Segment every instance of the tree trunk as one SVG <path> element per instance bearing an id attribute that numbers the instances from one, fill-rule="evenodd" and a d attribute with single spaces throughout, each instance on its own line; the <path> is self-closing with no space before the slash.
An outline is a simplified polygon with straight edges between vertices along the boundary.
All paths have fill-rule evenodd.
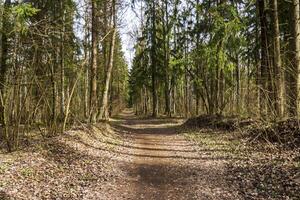
<path id="1" fill-rule="evenodd" d="M 60 91 L 60 110 L 62 119 L 64 118 L 65 108 L 65 91 L 64 93 L 65 79 L 64 61 L 65 53 L 64 45 L 65 35 L 65 14 L 63 1 L 61 1 L 60 5 L 61 5 L 62 19 L 62 25 L 60 39 L 60 69 L 61 67 L 60 76 L 61 81 L 60 79 L 61 84 Z"/>
<path id="2" fill-rule="evenodd" d="M 84 115 L 85 119 L 89 119 L 89 112 L 90 114 L 89 105 L 89 74 L 90 66 L 89 68 L 90 58 L 90 52 L 88 47 L 89 45 L 89 37 L 90 27 L 88 24 L 88 20 L 89 14 L 86 14 L 84 18 L 86 23 L 84 35 L 84 46 L 83 44 L 84 50 L 84 81 L 83 85 L 84 95 Z M 86 13 L 88 13 L 87 10 Z"/>
<path id="3" fill-rule="evenodd" d="M 259 79 L 260 85 L 260 107 L 261 117 L 265 117 L 267 113 L 266 112 L 267 99 L 268 89 L 267 85 L 268 81 L 268 52 L 267 29 L 265 8 L 265 4 L 264 0 L 258 0 L 258 4 L 260 21 L 261 30 L 260 34 L 261 46 L 261 55 L 260 76 L 260 81 Z"/>
<path id="4" fill-rule="evenodd" d="M 155 1 L 153 1 L 152 4 L 152 31 L 151 38 L 152 42 L 151 53 L 151 58 L 152 84 L 152 115 L 153 117 L 157 117 L 158 115 L 158 109 L 157 100 L 158 102 L 156 86 L 157 85 L 156 80 L 156 63 L 157 65 L 156 58 L 157 60 L 156 55 L 156 10 Z"/>
<path id="5" fill-rule="evenodd" d="M 98 41 L 97 36 L 98 38 L 97 19 L 96 13 L 97 11 L 97 4 L 95 0 L 91 0 L 92 6 L 92 53 L 91 58 L 92 56 L 91 71 L 91 80 L 90 85 L 91 83 L 90 100 L 90 121 L 91 123 L 95 123 L 96 122 L 97 110 L 97 65 L 98 45 Z"/>
<path id="6" fill-rule="evenodd" d="M 165 17 L 163 21 L 164 42 L 164 56 L 165 74 L 165 86 L 164 90 L 165 94 L 165 113 L 167 116 L 171 116 L 170 94 L 170 85 L 169 66 L 169 41 L 170 43 L 169 34 L 169 25 L 168 6 L 168 1 L 166 0 L 164 2 L 164 13 Z"/>
<path id="7" fill-rule="evenodd" d="M 57 90 L 56 86 L 57 88 L 55 77 L 55 68 L 54 64 L 55 63 L 51 64 L 51 76 L 52 92 L 52 100 L 51 115 L 52 113 L 51 120 L 52 133 L 55 133 L 56 131 L 56 122 L 57 118 L 56 109 L 56 97 L 57 93 L 56 88 Z"/>
<path id="8" fill-rule="evenodd" d="M 290 58 L 290 65 L 286 71 L 287 81 L 287 110 L 290 117 L 297 117 L 298 113 L 299 80 L 300 62 L 300 50 L 299 43 L 300 39 L 299 14 L 299 0 L 293 0 L 291 6 L 290 18 L 291 24 L 291 35 L 289 43 L 290 52 L 289 50 Z"/>
<path id="9" fill-rule="evenodd" d="M 199 51 L 200 45 L 200 32 L 199 28 L 200 24 L 200 15 L 198 7 L 200 4 L 200 0 L 196 0 L 196 4 L 197 8 L 196 13 L 196 31 L 196 50 Z M 199 115 L 200 111 L 200 88 L 198 83 L 196 82 L 195 81 L 196 103 L 196 115 Z M 196 58 L 196 72 L 197 77 L 200 77 L 200 59 L 198 58 Z"/>
<path id="10" fill-rule="evenodd" d="M 111 43 L 109 58 L 109 63 L 106 74 L 106 79 L 102 96 L 102 102 L 98 118 L 101 120 L 107 120 L 109 119 L 108 106 L 109 86 L 110 87 L 111 76 L 114 62 L 114 52 L 115 48 L 116 32 L 116 9 L 116 3 L 117 2 L 113 1 L 113 13 L 112 11 L 113 19 L 113 29 Z"/>
<path id="11" fill-rule="evenodd" d="M 4 4 L 4 7 L 2 19 L 3 21 L 2 26 L 2 39 L 1 37 L 2 42 L 1 51 L 1 55 L 0 53 L 1 58 L 0 65 L 1 63 L 0 70 L 0 124 L 2 128 L 2 137 L 0 134 L 0 139 L 3 138 L 6 140 L 8 151 L 12 150 L 11 144 L 9 140 L 8 130 L 7 125 L 7 121 L 5 105 L 4 98 L 5 94 L 6 76 L 8 69 L 7 61 L 8 59 L 8 35 L 7 35 L 10 31 L 9 29 L 10 25 L 8 16 L 11 3 L 11 1 L 10 0 L 6 0 Z"/>
<path id="12" fill-rule="evenodd" d="M 239 57 L 237 54 L 236 59 L 236 66 L 235 73 L 236 85 L 235 98 L 235 102 L 236 112 L 239 113 L 240 111 L 240 84 L 240 74 Z"/>
<path id="13" fill-rule="evenodd" d="M 255 57 L 254 55 L 256 74 L 255 72 L 256 78 L 255 76 L 256 90 L 256 105 L 258 109 L 259 112 L 260 110 L 261 102 L 261 79 L 260 81 L 261 75 L 260 67 L 261 63 L 260 54 L 260 50 L 258 47 L 255 52 Z M 256 35 L 255 39 L 256 41 L 256 45 L 259 46 L 259 41 L 261 36 L 259 30 L 259 26 L 260 20 L 257 16 L 255 30 Z M 259 16 L 260 14 L 258 7 L 258 4 L 256 10 L 256 15 Z"/>
<path id="14" fill-rule="evenodd" d="M 278 9 L 277 0 L 270 0 L 270 4 L 272 11 L 272 23 L 273 43 L 274 69 L 274 83 L 275 89 L 274 87 L 275 95 L 275 107 L 276 115 L 281 118 L 283 116 L 284 110 L 284 87 L 282 74 L 282 65 L 280 49 L 280 32 L 279 28 Z"/>

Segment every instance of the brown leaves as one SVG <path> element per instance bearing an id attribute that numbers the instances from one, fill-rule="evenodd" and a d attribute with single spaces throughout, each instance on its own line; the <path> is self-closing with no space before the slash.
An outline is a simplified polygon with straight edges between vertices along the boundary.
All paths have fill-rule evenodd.
<path id="1" fill-rule="evenodd" d="M 256 144 L 244 143 L 237 133 L 212 129 L 198 129 L 200 130 L 187 131 L 187 137 L 199 144 L 199 150 L 203 152 L 209 150 L 216 151 L 212 154 L 227 156 L 226 171 L 223 175 L 230 184 L 232 188 L 239 192 L 240 196 L 245 199 L 300 199 L 300 184 L 297 182 L 300 171 L 299 158 L 300 153 L 298 148 L 290 150 L 277 146 L 271 145 L 269 146 L 258 140 Z"/>
<path id="2" fill-rule="evenodd" d="M 98 129 L 93 130 L 88 134 L 83 131 L 75 131 L 67 133 L 55 138 L 50 138 L 39 146 L 33 146 L 23 151 L 5 156 L 0 158 L 0 192 L 1 190 L 0 198 L 26 199 L 82 199 L 92 191 L 98 190 L 98 196 L 95 195 L 87 199 L 98 199 L 102 198 L 101 189 L 107 182 L 112 180 L 119 176 L 120 171 L 112 159 L 114 153 L 106 150 L 109 145 L 103 141 L 119 140 L 112 138 L 104 138 L 101 131 L 108 130 L 102 127 L 102 130 Z"/>

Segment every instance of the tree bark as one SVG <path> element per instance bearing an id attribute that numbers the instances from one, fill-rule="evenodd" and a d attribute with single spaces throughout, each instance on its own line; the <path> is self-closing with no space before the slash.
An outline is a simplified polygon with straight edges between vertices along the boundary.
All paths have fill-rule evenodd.
<path id="1" fill-rule="evenodd" d="M 116 2 L 117 1 L 113 0 L 113 13 L 112 11 L 113 19 L 113 27 L 111 43 L 109 58 L 109 63 L 106 74 L 106 79 L 102 96 L 102 102 L 98 118 L 101 120 L 107 120 L 109 119 L 108 106 L 109 89 L 110 85 L 111 77 L 114 61 L 115 42 L 116 38 L 116 22 Z"/>
<path id="2" fill-rule="evenodd" d="M 291 36 L 289 41 L 289 45 L 290 51 L 289 50 L 290 60 L 290 67 L 289 65 L 287 70 L 286 68 L 287 84 L 287 107 L 288 115 L 291 117 L 297 117 L 298 115 L 298 108 L 299 86 L 299 82 L 300 60 L 300 48 L 299 43 L 300 39 L 299 14 L 299 0 L 292 0 L 290 16 L 291 26 Z"/>
<path id="3" fill-rule="evenodd" d="M 258 0 L 258 5 L 260 21 L 261 30 L 260 34 L 261 50 L 261 55 L 260 76 L 259 80 L 260 84 L 259 85 L 260 89 L 260 114 L 262 117 L 266 116 L 267 106 L 268 86 L 268 68 L 269 64 L 268 57 L 268 50 L 267 29 L 265 8 L 265 4 L 264 0 Z"/>
<path id="4" fill-rule="evenodd" d="M 236 112 L 239 113 L 240 111 L 240 67 L 239 56 L 237 53 L 236 60 L 236 64 L 235 75 L 236 83 L 235 100 Z"/>
<path id="5" fill-rule="evenodd" d="M 7 121 L 5 105 L 4 98 L 5 94 L 6 76 L 8 69 L 7 61 L 8 59 L 8 35 L 7 35 L 10 31 L 9 29 L 10 25 L 8 16 L 11 3 L 11 1 L 10 0 L 6 0 L 4 3 L 4 7 L 2 19 L 3 20 L 2 29 L 2 35 L 1 42 L 2 40 L 1 53 L 1 58 L 0 65 L 1 63 L 0 70 L 0 124 L 2 128 L 2 136 L 5 140 L 7 144 L 8 151 L 12 150 L 11 144 L 9 140 L 8 130 L 7 125 Z"/>
<path id="6" fill-rule="evenodd" d="M 98 38 L 97 18 L 96 14 L 97 10 L 97 5 L 96 0 L 91 0 L 92 6 L 92 53 L 91 57 L 92 61 L 91 66 L 91 80 L 90 85 L 91 83 L 90 90 L 90 121 L 91 123 L 95 123 L 96 122 L 97 110 L 97 67 L 98 45 L 98 41 L 97 36 Z"/>
<path id="7" fill-rule="evenodd" d="M 158 102 L 156 86 L 157 85 L 156 80 L 156 63 L 157 65 L 156 58 L 157 60 L 156 55 L 156 10 L 155 1 L 152 1 L 152 9 L 152 31 L 151 38 L 152 42 L 151 51 L 151 56 L 152 82 L 152 115 L 153 117 L 157 117 L 158 115 L 158 107 L 157 102 Z"/>
<path id="8" fill-rule="evenodd" d="M 166 0 L 164 2 L 164 17 L 165 15 L 163 22 L 164 41 L 164 56 L 165 74 L 165 89 L 164 87 L 165 93 L 165 114 L 170 117 L 171 115 L 171 111 L 170 96 L 171 98 L 170 89 L 171 91 L 170 86 L 169 65 L 169 41 L 170 43 L 169 34 L 169 25 L 168 6 L 168 1 Z"/>
<path id="9" fill-rule="evenodd" d="M 272 11 L 272 19 L 273 23 L 271 23 L 272 25 L 273 39 L 273 46 L 274 66 L 274 87 L 276 88 L 273 88 L 275 93 L 275 109 L 277 117 L 282 117 L 284 112 L 284 90 L 282 66 L 281 56 L 280 49 L 280 33 L 279 26 L 278 11 L 278 7 L 277 0 L 270 0 L 270 4 Z"/>
<path id="10" fill-rule="evenodd" d="M 60 3 L 62 15 L 62 25 L 60 37 L 60 58 L 60 79 L 61 84 L 60 91 L 60 111 L 62 119 L 64 118 L 65 108 L 65 93 L 64 89 L 65 83 L 65 75 L 64 64 L 65 50 L 64 46 L 65 34 L 65 18 L 64 1 L 61 1 Z"/>

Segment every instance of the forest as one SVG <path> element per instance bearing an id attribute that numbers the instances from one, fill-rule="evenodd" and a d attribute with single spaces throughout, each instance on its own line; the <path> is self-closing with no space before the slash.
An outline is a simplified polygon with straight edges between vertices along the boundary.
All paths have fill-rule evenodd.
<path id="1" fill-rule="evenodd" d="M 164 199 L 300 199 L 300 0 L 90 0 L 0 0 L 0 199 Z"/>
<path id="2" fill-rule="evenodd" d="M 131 99 L 136 108 L 137 113 L 157 115 L 164 114 L 171 116 L 181 115 L 188 117 L 203 114 L 230 114 L 263 118 L 267 120 L 276 120 L 288 117 L 298 117 L 299 97 L 299 53 L 298 2 L 274 1 L 184 1 L 162 2 L 158 4 L 154 1 L 145 2 L 140 15 L 142 25 L 138 35 L 132 71 L 130 73 Z"/>

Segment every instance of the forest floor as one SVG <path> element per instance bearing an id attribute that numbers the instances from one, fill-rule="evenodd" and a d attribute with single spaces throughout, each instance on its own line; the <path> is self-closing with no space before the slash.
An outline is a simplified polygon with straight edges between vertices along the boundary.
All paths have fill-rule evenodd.
<path id="1" fill-rule="evenodd" d="M 130 110 L 126 110 L 117 118 L 112 120 L 110 124 L 98 124 L 94 126 L 81 126 L 57 137 L 34 141 L 32 145 L 21 150 L 10 154 L 0 152 L 0 199 L 87 199 L 107 199 L 111 200 L 126 199 L 164 200 L 199 199 L 300 199 L 300 171 L 299 150 L 285 150 L 267 145 L 247 145 L 234 133 L 209 129 L 192 129 L 182 126 L 185 120 L 181 119 L 146 119 L 136 118 Z"/>

